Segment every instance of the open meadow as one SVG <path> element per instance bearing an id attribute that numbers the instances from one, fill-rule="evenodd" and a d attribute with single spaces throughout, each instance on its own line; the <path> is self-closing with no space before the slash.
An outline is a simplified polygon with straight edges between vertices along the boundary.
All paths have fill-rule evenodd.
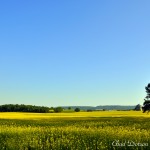
<path id="1" fill-rule="evenodd" d="M 97 112 L 86 112 L 58 113 L 19 113 L 6 112 L 0 113 L 0 150 L 92 150 L 131 149 L 135 150 L 142 149 L 150 149 L 150 115 L 144 113 L 144 114 L 140 111 L 101 111 Z"/>

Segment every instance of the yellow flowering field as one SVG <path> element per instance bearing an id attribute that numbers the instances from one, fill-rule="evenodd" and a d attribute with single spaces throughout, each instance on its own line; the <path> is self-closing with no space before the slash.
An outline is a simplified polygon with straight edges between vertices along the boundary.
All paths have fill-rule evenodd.
<path id="1" fill-rule="evenodd" d="M 101 111 L 97 112 L 89 112 L 67 113 L 9 113 L 0 113 L 0 150 L 100 150 L 131 149 L 135 150 L 142 149 L 150 149 L 150 115 L 144 114 L 139 111 Z"/>

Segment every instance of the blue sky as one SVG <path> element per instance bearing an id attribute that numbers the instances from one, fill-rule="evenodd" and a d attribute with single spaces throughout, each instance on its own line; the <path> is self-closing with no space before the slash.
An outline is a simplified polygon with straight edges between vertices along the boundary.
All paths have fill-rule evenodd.
<path id="1" fill-rule="evenodd" d="M 92 0 L 63 0 L 58 0 L 52 1 L 46 0 L 42 1 L 38 0 L 28 0 L 24 1 L 14 0 L 3 1 L 0 2 L 0 104 L 28 104 L 49 106 L 80 105 L 84 105 L 91 106 L 115 104 L 122 105 L 135 105 L 139 103 L 143 104 L 143 99 L 146 95 L 144 87 L 150 82 L 150 72 L 149 68 L 150 64 L 149 58 L 150 54 L 150 1 L 132 0 L 117 0 L 113 1 L 109 0 L 104 1 L 100 0 L 90 1 Z"/>

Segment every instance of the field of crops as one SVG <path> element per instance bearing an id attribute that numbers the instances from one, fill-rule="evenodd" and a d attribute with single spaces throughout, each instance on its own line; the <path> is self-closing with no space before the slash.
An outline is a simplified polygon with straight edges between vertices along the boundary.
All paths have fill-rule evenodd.
<path id="1" fill-rule="evenodd" d="M 68 113 L 51 113 L 47 114 L 27 113 L 0 113 L 0 150 L 92 150 L 131 149 L 135 150 L 138 149 L 150 149 L 150 115 L 144 114 L 142 112 L 122 111 L 114 111 L 106 112 L 90 112 Z"/>

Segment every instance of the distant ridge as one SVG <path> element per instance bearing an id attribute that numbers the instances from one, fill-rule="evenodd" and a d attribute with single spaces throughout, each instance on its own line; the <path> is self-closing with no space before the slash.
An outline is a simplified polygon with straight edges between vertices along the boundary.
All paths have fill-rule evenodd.
<path id="1" fill-rule="evenodd" d="M 68 107 L 71 107 L 73 109 L 77 108 L 77 107 L 83 110 L 104 110 L 102 109 L 109 110 L 130 110 L 134 109 L 136 105 L 100 105 L 95 107 L 91 106 L 60 106 L 64 108 L 64 109 L 68 109 Z"/>

